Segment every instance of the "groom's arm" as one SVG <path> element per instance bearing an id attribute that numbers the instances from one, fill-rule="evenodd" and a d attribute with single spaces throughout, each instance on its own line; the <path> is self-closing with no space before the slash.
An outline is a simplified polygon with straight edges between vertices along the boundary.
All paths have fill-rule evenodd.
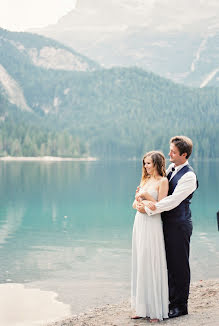
<path id="1" fill-rule="evenodd" d="M 192 172 L 187 172 L 187 173 L 183 175 L 181 179 L 179 181 L 172 195 L 170 195 L 161 200 L 155 204 L 156 209 L 152 211 L 147 207 L 145 205 L 145 210 L 148 215 L 152 215 L 166 211 L 172 210 L 176 207 L 185 199 L 192 193 L 196 190 L 197 186 L 196 179 L 196 175 Z"/>

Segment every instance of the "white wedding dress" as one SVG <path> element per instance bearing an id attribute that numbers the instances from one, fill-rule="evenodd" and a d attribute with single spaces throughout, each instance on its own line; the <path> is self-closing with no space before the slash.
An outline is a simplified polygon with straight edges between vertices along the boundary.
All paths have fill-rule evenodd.
<path id="1" fill-rule="evenodd" d="M 131 291 L 131 307 L 136 310 L 136 315 L 142 317 L 149 317 L 152 319 L 156 319 L 163 320 L 163 318 L 168 318 L 168 306 L 169 302 L 168 297 L 168 281 L 165 249 L 162 224 L 161 214 L 156 214 L 152 216 L 137 211 L 135 218 L 133 229 L 132 246 L 132 268 Z M 158 194 L 157 190 L 148 188 L 147 192 L 157 200 Z"/>

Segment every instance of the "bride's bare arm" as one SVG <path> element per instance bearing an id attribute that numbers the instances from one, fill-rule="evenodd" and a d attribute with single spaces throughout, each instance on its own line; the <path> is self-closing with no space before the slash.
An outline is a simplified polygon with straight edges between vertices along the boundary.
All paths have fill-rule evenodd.
<path id="1" fill-rule="evenodd" d="M 149 192 L 144 192 L 144 194 L 143 192 L 141 196 L 143 200 L 143 201 L 147 201 L 158 202 L 154 199 L 155 198 L 148 193 Z"/>
<path id="2" fill-rule="evenodd" d="M 168 195 L 169 185 L 168 179 L 165 176 L 163 179 L 162 177 L 160 184 L 159 183 L 158 194 L 158 201 L 162 200 L 164 198 Z"/>
<path id="3" fill-rule="evenodd" d="M 141 201 L 143 200 L 141 199 L 139 194 L 140 188 L 140 186 L 138 186 L 136 190 L 135 199 L 132 205 L 133 208 L 136 209 L 137 209 L 137 208 L 136 204 Z"/>

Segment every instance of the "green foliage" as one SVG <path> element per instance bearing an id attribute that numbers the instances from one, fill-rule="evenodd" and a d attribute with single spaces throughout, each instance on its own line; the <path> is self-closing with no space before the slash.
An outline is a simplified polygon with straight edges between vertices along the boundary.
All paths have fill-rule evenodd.
<path id="1" fill-rule="evenodd" d="M 43 130 L 39 127 L 22 124 L 17 125 L 13 122 L 7 122 L 0 125 L 1 136 L 0 139 L 0 156 L 49 156 L 72 157 L 86 157 L 89 155 L 88 146 L 84 143 L 82 143 L 78 137 L 74 137 L 65 131 L 61 132 L 47 131 Z"/>
<path id="2" fill-rule="evenodd" d="M 141 157 L 145 151 L 156 149 L 162 149 L 167 155 L 169 138 L 178 134 L 184 134 L 192 138 L 194 143 L 193 158 L 219 158 L 219 90 L 215 88 L 194 89 L 182 86 L 137 68 L 118 68 L 97 70 L 92 72 L 76 72 L 49 70 L 34 66 L 27 55 L 23 53 L 11 44 L 2 39 L 0 41 L 4 49 L 0 54 L 0 62 L 21 87 L 28 104 L 32 109 L 32 113 L 23 112 L 9 103 L 0 88 L 0 155 L 26 156 L 51 155 L 64 157 L 69 156 L 75 157 L 92 155 L 102 158 L 128 158 Z M 20 33 L 25 35 L 25 46 L 29 46 L 35 35 Z M 36 40 L 37 46 L 43 46 L 43 38 L 37 36 Z M 21 42 L 22 35 L 18 38 Z"/>

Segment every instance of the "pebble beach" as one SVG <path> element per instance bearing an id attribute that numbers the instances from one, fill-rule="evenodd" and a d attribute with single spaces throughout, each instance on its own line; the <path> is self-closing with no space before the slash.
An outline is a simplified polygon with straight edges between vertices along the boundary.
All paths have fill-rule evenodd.
<path id="1" fill-rule="evenodd" d="M 189 314 L 188 315 L 172 319 L 168 319 L 161 322 L 155 323 L 157 324 L 169 326 L 205 326 L 209 325 L 214 326 L 219 326 L 219 279 L 212 280 L 209 280 L 193 282 L 190 289 L 189 310 Z M 130 308 L 130 302 L 128 300 L 117 304 L 104 306 L 93 309 L 67 319 L 44 325 L 45 326 L 134 326 L 151 324 L 148 319 L 130 320 L 133 313 Z"/>

